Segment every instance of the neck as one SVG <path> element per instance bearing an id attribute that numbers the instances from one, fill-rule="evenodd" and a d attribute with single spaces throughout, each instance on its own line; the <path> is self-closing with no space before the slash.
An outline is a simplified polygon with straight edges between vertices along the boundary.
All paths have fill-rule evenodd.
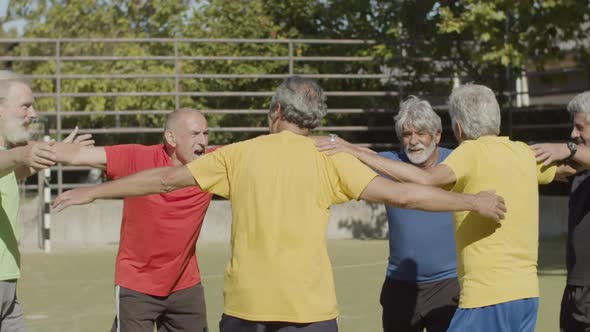
<path id="1" fill-rule="evenodd" d="M 175 152 L 175 148 L 167 144 L 164 144 L 164 148 L 167 155 L 169 156 L 171 160 L 173 165 L 176 166 L 182 165 L 182 162 L 178 159 L 176 154 Z"/>
<path id="2" fill-rule="evenodd" d="M 298 135 L 307 136 L 309 136 L 310 130 L 307 128 L 301 128 L 296 125 L 289 122 L 284 121 L 280 121 L 277 125 L 275 133 L 279 133 L 283 131 L 288 131 Z"/>

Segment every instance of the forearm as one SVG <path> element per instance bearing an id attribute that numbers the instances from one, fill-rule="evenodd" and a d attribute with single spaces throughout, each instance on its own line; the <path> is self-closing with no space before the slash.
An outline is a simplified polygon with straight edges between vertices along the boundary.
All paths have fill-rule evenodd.
<path id="1" fill-rule="evenodd" d="M 477 206 L 475 203 L 475 196 L 466 194 L 462 194 L 446 191 L 442 189 L 434 187 L 415 184 L 399 184 L 407 187 L 403 189 L 407 194 L 402 207 L 408 209 L 414 209 L 426 211 L 475 211 Z M 390 198 L 391 200 L 395 198 Z"/>
<path id="2" fill-rule="evenodd" d="M 86 166 L 104 169 L 107 161 L 106 154 L 104 147 L 92 147 L 71 143 L 56 143 L 54 146 L 56 150 L 56 161 L 67 165 L 76 166 Z"/>
<path id="3" fill-rule="evenodd" d="M 410 164 L 385 158 L 376 154 L 359 149 L 355 151 L 354 156 L 370 167 L 380 173 L 400 182 L 408 182 L 429 185 L 433 185 L 429 173 L 421 169 Z"/>
<path id="4" fill-rule="evenodd" d="M 120 198 L 165 193 L 187 186 L 196 185 L 196 183 L 185 166 L 178 166 L 176 167 L 166 167 L 150 169 L 122 178 L 95 186 L 90 189 L 90 195 L 93 199 L 110 198 Z"/>
<path id="5" fill-rule="evenodd" d="M 16 147 L 9 150 L 0 150 L 0 177 L 4 176 L 24 166 L 24 164 L 22 161 L 22 153 L 23 147 Z"/>

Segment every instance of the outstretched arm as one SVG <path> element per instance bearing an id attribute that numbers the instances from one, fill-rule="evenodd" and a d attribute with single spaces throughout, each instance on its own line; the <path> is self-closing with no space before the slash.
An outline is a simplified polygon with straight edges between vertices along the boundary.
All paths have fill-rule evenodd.
<path id="1" fill-rule="evenodd" d="M 56 158 L 55 151 L 53 146 L 54 142 L 44 143 L 46 142 L 35 142 L 31 141 L 25 145 L 15 147 L 9 150 L 4 150 L 0 151 L 0 177 L 10 173 L 14 171 L 18 179 L 22 179 L 38 171 L 55 165 Z"/>
<path id="2" fill-rule="evenodd" d="M 88 166 L 102 169 L 106 169 L 107 158 L 105 149 L 102 147 L 86 146 L 78 144 L 57 143 L 55 144 L 56 156 L 56 160 L 61 163 L 74 166 Z"/>
<path id="3" fill-rule="evenodd" d="M 314 137 L 318 150 L 322 151 L 329 155 L 341 152 L 347 152 L 378 172 L 400 182 L 408 182 L 426 185 L 441 187 L 454 183 L 456 179 L 455 175 L 451 169 L 443 165 L 439 165 L 428 170 L 424 170 L 407 163 L 388 159 L 381 156 L 370 150 L 358 147 L 340 138 L 332 141 L 325 137 Z"/>
<path id="4" fill-rule="evenodd" d="M 106 198 L 120 198 L 153 194 L 166 193 L 180 188 L 197 185 L 198 184 L 186 166 L 182 165 L 180 166 L 149 169 L 132 175 L 91 187 L 83 188 L 79 188 L 64 192 L 53 201 L 52 206 L 58 212 L 71 205 L 80 205 L 89 203 L 97 199 Z"/>
<path id="5" fill-rule="evenodd" d="M 473 211 L 496 221 L 502 220 L 506 211 L 506 207 L 503 198 L 494 194 L 494 191 L 487 191 L 481 192 L 475 195 L 448 192 L 438 188 L 416 184 L 400 183 L 396 183 L 381 177 L 376 177 L 367 186 L 359 198 L 372 202 L 383 203 L 389 205 L 407 209 L 414 209 L 437 212 L 438 211 Z"/>

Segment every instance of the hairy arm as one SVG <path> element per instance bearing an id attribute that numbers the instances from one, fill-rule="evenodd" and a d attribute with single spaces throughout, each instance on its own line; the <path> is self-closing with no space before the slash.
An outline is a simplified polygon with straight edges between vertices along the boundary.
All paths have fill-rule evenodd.
<path id="1" fill-rule="evenodd" d="M 80 205 L 89 203 L 97 199 L 108 198 L 120 198 L 153 194 L 166 193 L 180 188 L 197 185 L 198 184 L 186 166 L 182 165 L 180 166 L 149 169 L 132 175 L 98 185 L 86 188 L 78 188 L 63 193 L 56 198 L 51 206 L 59 212 L 70 205 Z"/>
<path id="2" fill-rule="evenodd" d="M 396 183 L 381 177 L 376 177 L 367 185 L 360 198 L 367 201 L 381 203 L 402 208 L 436 212 L 441 211 L 474 211 L 486 217 L 499 221 L 503 219 L 506 209 L 504 201 L 502 197 L 495 195 L 493 191 L 480 192 L 476 195 L 448 192 L 438 188 L 416 184 L 404 183 Z"/>
<path id="3" fill-rule="evenodd" d="M 439 165 L 428 170 L 424 170 L 410 164 L 385 158 L 370 150 L 356 146 L 340 138 L 331 141 L 326 137 L 314 137 L 317 149 L 329 155 L 341 152 L 345 152 L 351 154 L 358 159 L 376 171 L 390 178 L 400 182 L 408 182 L 426 185 L 441 187 L 452 184 L 456 181 L 456 177 L 451 169 L 443 165 Z"/>
<path id="4" fill-rule="evenodd" d="M 68 165 L 77 166 L 88 166 L 102 169 L 106 169 L 107 157 L 104 147 L 85 146 L 80 144 L 64 143 L 56 143 L 55 146 L 57 162 L 63 163 Z"/>

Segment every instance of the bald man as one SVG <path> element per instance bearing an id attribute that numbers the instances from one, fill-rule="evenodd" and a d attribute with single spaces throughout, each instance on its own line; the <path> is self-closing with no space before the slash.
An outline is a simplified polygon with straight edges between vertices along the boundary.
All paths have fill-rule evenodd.
<path id="1" fill-rule="evenodd" d="M 153 332 L 155 324 L 159 331 L 207 331 L 206 311 L 203 288 L 198 268 L 195 247 L 206 211 L 213 196 L 194 186 L 169 193 L 129 198 L 124 199 L 119 249 L 116 263 L 115 276 L 116 316 L 111 331 L 138 332 Z M 184 165 L 196 159 L 206 152 L 208 141 L 208 126 L 205 117 L 197 111 L 184 108 L 171 112 L 167 117 L 163 144 L 148 146 L 133 144 L 98 147 L 83 147 L 72 144 L 56 144 L 58 161 L 69 165 L 90 166 L 104 169 L 108 178 L 116 179 L 150 168 Z"/>

